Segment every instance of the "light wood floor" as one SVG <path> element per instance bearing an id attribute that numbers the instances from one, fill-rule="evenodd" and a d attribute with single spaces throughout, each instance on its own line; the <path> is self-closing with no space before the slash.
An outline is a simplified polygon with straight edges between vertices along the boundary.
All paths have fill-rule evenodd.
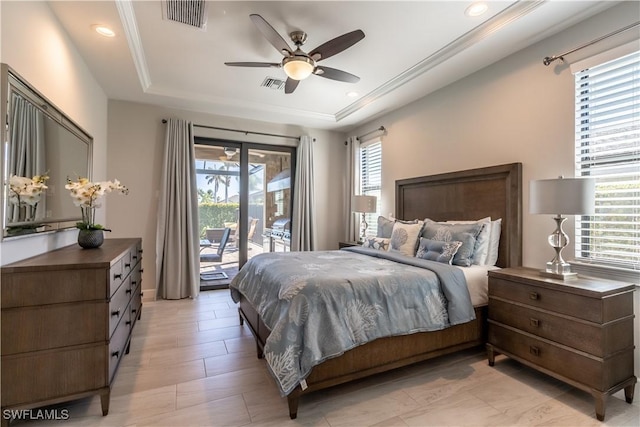
<path id="1" fill-rule="evenodd" d="M 113 426 L 389 426 L 503 426 L 528 425 L 577 426 L 638 426 L 640 418 L 639 398 L 631 405 L 625 403 L 621 392 L 609 399 L 604 424 L 595 419 L 592 398 L 587 394 L 502 357 L 497 360 L 494 368 L 488 366 L 483 352 L 479 350 L 468 351 L 305 396 L 301 399 L 298 420 L 289 420 L 286 399 L 281 398 L 263 360 L 256 359 L 254 341 L 247 328 L 239 326 L 237 312 L 227 290 L 203 292 L 197 300 L 144 302 L 141 320 L 136 325 L 129 355 L 125 356 L 115 379 L 109 416 L 101 417 L 99 397 L 90 398 L 57 406 L 69 410 L 70 419 L 66 421 L 15 422 L 16 425 Z"/>

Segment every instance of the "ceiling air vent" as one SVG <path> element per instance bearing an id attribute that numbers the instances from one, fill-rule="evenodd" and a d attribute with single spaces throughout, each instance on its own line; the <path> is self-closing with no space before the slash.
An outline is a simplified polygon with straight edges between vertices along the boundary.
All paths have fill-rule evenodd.
<path id="1" fill-rule="evenodd" d="M 285 85 L 285 81 L 281 79 L 277 78 L 270 77 L 266 77 L 260 86 L 276 90 L 283 90 Z"/>
<path id="2" fill-rule="evenodd" d="M 162 0 L 163 19 L 176 22 L 202 29 L 206 29 L 207 15 L 207 2 L 204 0 Z"/>

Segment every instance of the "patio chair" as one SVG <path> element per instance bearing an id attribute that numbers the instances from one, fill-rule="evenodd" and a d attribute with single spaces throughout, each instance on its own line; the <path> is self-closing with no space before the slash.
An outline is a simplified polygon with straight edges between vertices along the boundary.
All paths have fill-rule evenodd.
<path id="1" fill-rule="evenodd" d="M 250 216 L 249 231 L 248 229 L 247 242 L 251 242 L 255 233 L 257 224 L 259 220 L 258 218 L 251 218 Z M 236 227 L 233 234 L 230 236 L 230 240 L 235 247 L 237 247 L 237 243 L 239 235 L 238 227 Z"/>
<path id="2" fill-rule="evenodd" d="M 218 245 L 216 253 L 210 254 L 202 254 L 201 252 L 200 258 L 200 262 L 222 262 L 224 251 L 230 236 L 231 231 L 229 228 L 225 228 L 220 240 L 220 244 Z"/>

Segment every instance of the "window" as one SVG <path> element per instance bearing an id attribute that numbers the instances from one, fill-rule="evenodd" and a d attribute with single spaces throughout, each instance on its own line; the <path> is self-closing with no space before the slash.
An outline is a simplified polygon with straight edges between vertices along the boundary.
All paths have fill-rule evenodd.
<path id="1" fill-rule="evenodd" d="M 576 165 L 576 176 L 596 178 L 596 214 L 592 216 L 582 216 L 576 223 L 576 260 L 636 270 L 640 269 L 640 52 L 635 52 L 575 73 L 576 113 L 575 143 Z"/>
<path id="2" fill-rule="evenodd" d="M 375 236 L 377 231 L 376 225 L 381 203 L 381 165 L 382 149 L 381 140 L 377 138 L 376 139 L 365 141 L 360 146 L 359 164 L 360 176 L 360 195 L 376 196 L 377 204 L 376 213 L 368 213 L 364 215 L 369 226 L 367 233 L 368 236 Z"/>

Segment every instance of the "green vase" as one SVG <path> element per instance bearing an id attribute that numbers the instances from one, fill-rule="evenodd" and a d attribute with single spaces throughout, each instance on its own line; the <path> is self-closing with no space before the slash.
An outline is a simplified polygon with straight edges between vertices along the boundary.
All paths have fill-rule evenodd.
<path id="1" fill-rule="evenodd" d="M 103 244 L 104 240 L 104 235 L 103 230 L 92 230 L 80 229 L 78 236 L 78 243 L 81 247 L 86 249 L 97 248 Z"/>

